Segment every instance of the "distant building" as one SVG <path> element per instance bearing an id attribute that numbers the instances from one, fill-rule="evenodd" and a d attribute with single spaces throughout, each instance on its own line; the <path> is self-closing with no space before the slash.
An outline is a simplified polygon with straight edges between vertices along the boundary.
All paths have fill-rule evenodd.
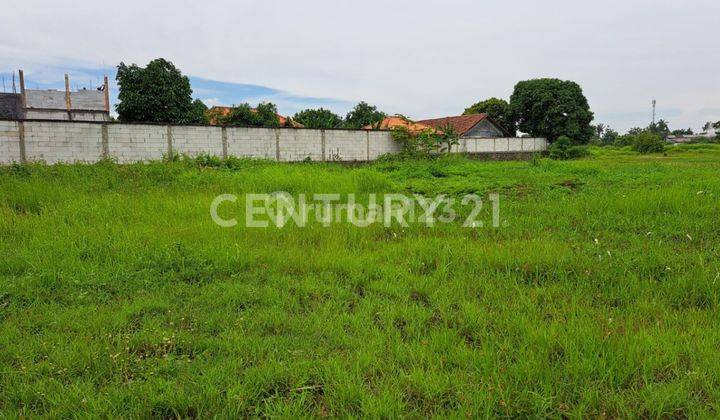
<path id="1" fill-rule="evenodd" d="M 717 138 L 720 134 L 720 130 L 713 127 L 713 123 L 707 123 L 706 125 L 707 129 L 706 129 L 701 132 L 693 134 L 679 135 L 670 135 L 665 139 L 669 142 L 676 143 L 688 143 L 692 142 L 696 139 L 700 138 L 709 139 L 713 139 Z"/>
<path id="2" fill-rule="evenodd" d="M 70 91 L 69 75 L 65 74 L 65 91 L 53 90 L 43 90 L 25 89 L 24 73 L 19 70 L 20 93 L 0 93 L 0 118 L 24 120 L 22 119 L 30 119 L 67 120 L 76 121 L 108 121 L 110 117 L 109 92 L 108 80 L 105 76 L 104 85 L 94 90 L 83 89 L 75 91 Z"/>
<path id="3" fill-rule="evenodd" d="M 499 138 L 509 136 L 504 131 L 485 114 L 473 114 L 469 115 L 454 116 L 441 118 L 416 121 L 416 123 L 432 127 L 438 129 L 442 129 L 447 126 L 451 126 L 460 137 L 487 138 Z"/>
<path id="4" fill-rule="evenodd" d="M 427 130 L 434 131 L 440 131 L 430 126 L 414 122 L 400 115 L 385 117 L 378 125 L 368 125 L 362 128 L 367 129 L 373 129 L 388 130 L 399 127 L 405 127 L 412 133 L 419 133 Z"/>

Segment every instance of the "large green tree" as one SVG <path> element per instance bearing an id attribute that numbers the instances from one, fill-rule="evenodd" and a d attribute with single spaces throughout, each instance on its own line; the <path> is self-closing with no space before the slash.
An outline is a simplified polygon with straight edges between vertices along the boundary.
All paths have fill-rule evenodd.
<path id="1" fill-rule="evenodd" d="M 478 114 L 483 113 L 488 115 L 492 121 L 500 125 L 503 130 L 512 135 L 516 133 L 515 122 L 512 118 L 509 108 L 509 104 L 507 101 L 493 97 L 483 101 L 478 102 L 471 106 L 465 109 L 463 115 Z"/>
<path id="2" fill-rule="evenodd" d="M 150 61 L 144 69 L 135 64 L 127 65 L 121 62 L 118 66 L 116 79 L 119 87 L 117 110 L 120 121 L 137 122 L 188 123 L 203 123 L 202 113 L 197 111 L 204 106 L 193 102 L 189 79 L 185 76 L 170 62 L 161 58 Z"/>
<path id="3" fill-rule="evenodd" d="M 348 113 L 345 119 L 344 126 L 348 128 L 359 129 L 369 125 L 374 126 L 380 123 L 386 116 L 386 114 L 377 110 L 377 107 L 369 105 L 365 102 L 360 102 Z"/>
<path id="4" fill-rule="evenodd" d="M 510 99 L 509 109 L 513 119 L 518 122 L 518 129 L 533 136 L 544 137 L 552 141 L 563 135 L 569 137 L 576 143 L 586 144 L 595 132 L 590 125 L 594 114 L 590 111 L 588 103 L 579 85 L 575 82 L 556 79 L 536 79 L 518 82 Z"/>
<path id="5" fill-rule="evenodd" d="M 324 129 L 336 128 L 342 125 L 343 121 L 341 117 L 329 110 L 321 108 L 317 109 L 307 109 L 299 112 L 294 115 L 293 119 L 307 128 Z"/>

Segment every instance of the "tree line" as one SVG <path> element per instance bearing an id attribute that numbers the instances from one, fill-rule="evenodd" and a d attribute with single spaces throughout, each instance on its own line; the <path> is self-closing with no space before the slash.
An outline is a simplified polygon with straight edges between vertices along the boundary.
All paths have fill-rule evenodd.
<path id="1" fill-rule="evenodd" d="M 119 89 L 117 111 L 119 120 L 126 122 L 144 122 L 186 124 L 206 124 L 211 123 L 225 125 L 268 127 L 293 126 L 293 120 L 309 128 L 342 128 L 357 129 L 369 126 L 377 126 L 387 115 L 365 102 L 360 102 L 343 118 L 329 110 L 321 108 L 303 110 L 288 118 L 282 124 L 276 106 L 270 102 L 261 103 L 254 107 L 246 103 L 235 106 L 226 114 L 221 111 L 209 109 L 201 100 L 192 98 L 192 90 L 189 79 L 169 61 L 159 58 L 150 62 L 144 67 L 122 63 L 118 65 L 116 78 Z"/>
<path id="2" fill-rule="evenodd" d="M 169 61 L 159 58 L 152 61 L 145 67 L 120 63 L 116 77 L 119 88 L 119 103 L 116 107 L 120 121 L 190 124 L 212 123 L 216 124 L 269 127 L 292 126 L 294 121 L 306 127 L 319 129 L 340 128 L 356 129 L 377 126 L 387 115 L 376 107 L 365 102 L 359 102 L 344 118 L 325 108 L 303 110 L 281 122 L 276 106 L 271 103 L 260 103 L 255 108 L 246 103 L 235 106 L 227 113 L 217 110 L 209 110 L 203 102 L 193 98 L 189 79 Z M 487 113 L 492 120 L 513 136 L 519 130 L 532 136 L 545 137 L 552 141 L 562 135 L 572 138 L 575 143 L 586 144 L 594 133 L 590 125 L 593 115 L 579 85 L 574 82 L 555 79 L 537 79 L 520 82 L 516 85 L 509 102 L 494 97 L 466 108 L 465 113 Z"/>
<path id="3" fill-rule="evenodd" d="M 319 129 L 376 127 L 387 115 L 376 107 L 365 102 L 360 102 L 343 117 L 325 108 L 303 110 L 290 117 L 280 117 L 276 106 L 269 102 L 261 103 L 254 107 L 246 103 L 231 107 L 229 113 L 217 110 L 210 110 L 202 101 L 193 98 L 189 79 L 169 61 L 158 57 L 143 68 L 136 65 L 119 64 L 116 78 L 119 86 L 119 102 L 116 106 L 119 121 L 188 124 L 212 124 L 267 127 L 296 126 L 295 122 L 305 127 Z M 634 128 L 622 135 L 604 124 L 592 125 L 594 116 L 580 86 L 576 82 L 549 78 L 519 81 L 515 86 L 509 100 L 491 98 L 477 102 L 464 110 L 464 114 L 486 113 L 489 118 L 509 134 L 514 135 L 519 131 L 532 137 L 543 137 L 554 143 L 559 141 L 570 146 L 583 145 L 591 143 L 602 145 L 630 145 L 638 142 L 638 135 L 645 141 L 650 136 L 664 140 L 669 134 L 682 135 L 692 135 L 692 129 L 670 130 L 668 123 L 662 119 L 644 128 Z M 720 130 L 720 121 L 714 125 Z"/>

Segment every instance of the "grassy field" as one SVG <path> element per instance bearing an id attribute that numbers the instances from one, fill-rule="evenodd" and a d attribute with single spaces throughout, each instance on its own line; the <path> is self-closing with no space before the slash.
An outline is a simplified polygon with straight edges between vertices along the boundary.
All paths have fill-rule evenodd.
<path id="1" fill-rule="evenodd" d="M 360 166 L 314 163 L 290 164 L 234 160 L 217 167 L 209 160 L 128 165 L 11 166 L 0 168 L 0 417 L 49 416 L 203 417 L 333 415 L 399 416 L 712 417 L 720 416 L 720 145 L 677 146 L 664 154 L 641 156 L 628 151 L 594 149 L 591 157 L 579 161 L 479 162 L 455 156 L 427 162 L 381 162 Z M 460 223 L 358 228 L 346 223 L 263 229 L 221 228 L 210 220 L 209 206 L 216 194 L 231 193 L 241 197 L 237 204 L 223 204 L 223 214 L 243 219 L 243 194 L 279 191 L 292 193 L 418 193 L 426 196 L 500 193 L 501 227 L 465 228 Z M 481 216 L 488 226 L 491 215 L 484 210 Z"/>

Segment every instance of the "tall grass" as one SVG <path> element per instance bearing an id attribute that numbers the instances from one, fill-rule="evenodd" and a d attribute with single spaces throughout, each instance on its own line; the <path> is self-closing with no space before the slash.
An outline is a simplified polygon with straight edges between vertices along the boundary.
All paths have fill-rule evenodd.
<path id="1" fill-rule="evenodd" d="M 241 416 L 389 416 L 717 417 L 720 394 L 718 307 L 720 279 L 720 146 L 672 148 L 665 156 L 593 149 L 591 158 L 576 161 L 478 162 L 456 156 L 430 161 L 385 162 L 355 167 L 318 163 L 287 164 L 240 160 L 222 162 L 203 159 L 132 165 L 28 165 L 0 168 L 0 413 L 4 416 L 236 417 Z M 471 229 L 452 224 L 357 228 L 346 224 L 262 229 L 220 228 L 209 219 L 210 202 L 220 192 L 241 197 L 233 211 L 242 218 L 242 194 L 280 191 L 299 193 L 418 193 L 426 196 L 501 193 L 501 228 Z"/>

